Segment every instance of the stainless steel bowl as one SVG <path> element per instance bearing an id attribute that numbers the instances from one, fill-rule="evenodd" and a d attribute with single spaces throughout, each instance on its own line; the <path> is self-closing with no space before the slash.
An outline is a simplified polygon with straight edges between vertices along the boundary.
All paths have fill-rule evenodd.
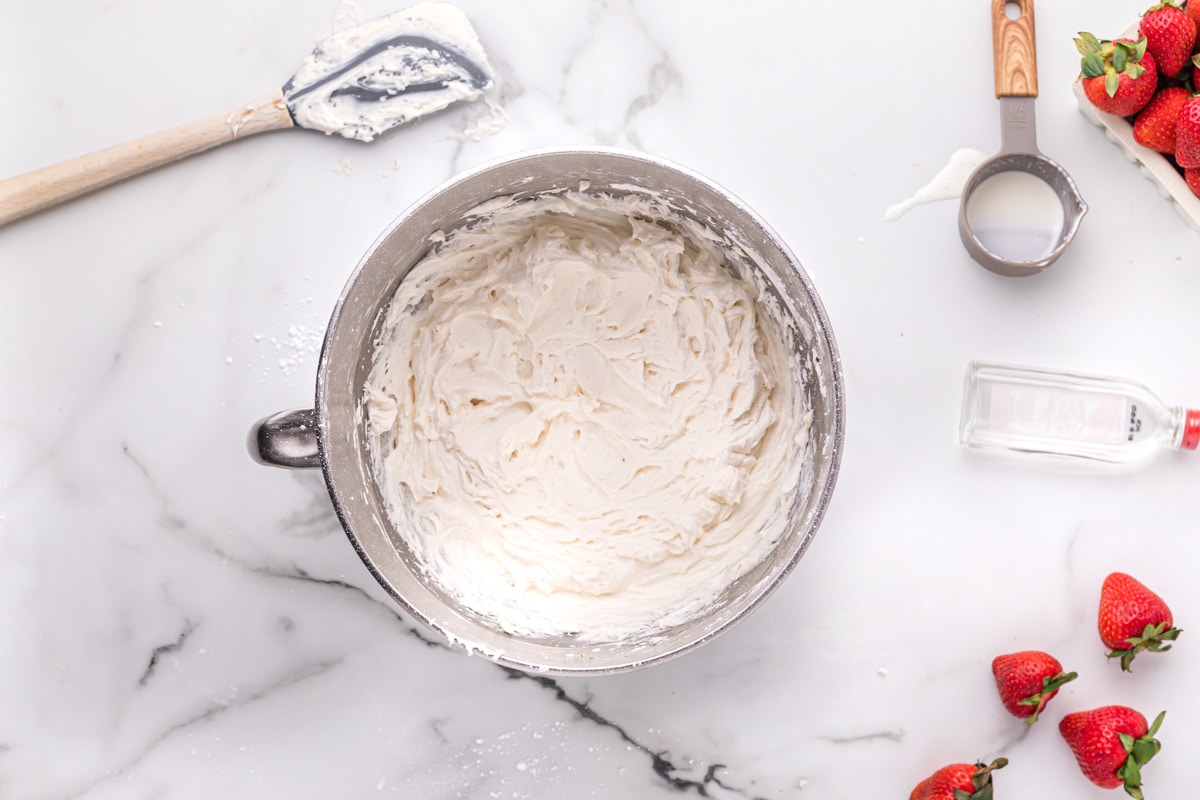
<path id="1" fill-rule="evenodd" d="M 393 222 L 365 255 L 337 303 L 327 331 L 318 368 L 315 408 L 278 413 L 257 423 L 250 432 L 250 453 L 262 463 L 295 468 L 321 467 L 338 516 L 350 540 L 372 574 L 409 615 L 453 645 L 476 651 L 516 669 L 562 675 L 616 673 L 659 663 L 699 647 L 742 619 L 776 589 L 802 556 L 818 528 L 834 488 L 843 446 L 844 388 L 838 351 L 826 314 L 811 281 L 782 241 L 749 208 L 723 189 L 688 170 L 652 157 L 609 148 L 539 149 L 487 164 L 453 180 L 426 196 Z M 467 211 L 492 198 L 577 189 L 583 181 L 594 191 L 648 194 L 715 231 L 736 256 L 735 269 L 759 271 L 790 319 L 790 345 L 799 356 L 813 421 L 799 490 L 789 510 L 787 529 L 767 558 L 726 588 L 709 611 L 678 626 L 634 640 L 608 643 L 580 642 L 567 637 L 520 637 L 505 633 L 458 605 L 423 575 L 401 536 L 391 525 L 373 475 L 361 400 L 383 311 L 408 271 L 429 251 L 431 234 L 460 226 Z"/>

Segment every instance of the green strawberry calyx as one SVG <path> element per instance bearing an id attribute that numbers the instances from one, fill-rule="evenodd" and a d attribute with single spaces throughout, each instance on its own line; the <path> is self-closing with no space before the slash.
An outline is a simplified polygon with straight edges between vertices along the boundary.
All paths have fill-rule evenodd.
<path id="1" fill-rule="evenodd" d="M 1137 800 L 1145 800 L 1141 788 L 1141 767 L 1150 761 L 1161 749 L 1161 743 L 1154 738 L 1165 716 L 1165 711 L 1161 711 L 1144 736 L 1135 739 L 1132 735 L 1125 733 L 1118 734 L 1119 739 L 1127 754 L 1126 760 L 1116 771 L 1117 776 L 1123 780 L 1126 793 Z"/>
<path id="2" fill-rule="evenodd" d="M 954 800 L 993 800 L 993 787 L 991 779 L 991 775 L 994 770 L 1002 768 L 1008 764 L 1007 758 L 998 757 L 991 764 L 985 765 L 981 762 L 975 763 L 976 771 L 972 777 L 973 791 L 969 792 L 961 789 L 954 789 Z"/>
<path id="3" fill-rule="evenodd" d="M 1083 76 L 1089 78 L 1105 77 L 1105 90 L 1109 97 L 1114 97 L 1119 87 L 1119 79 L 1122 74 L 1126 75 L 1132 80 L 1138 80 L 1146 69 L 1140 63 L 1147 49 L 1147 37 L 1142 37 L 1136 42 L 1100 40 L 1091 33 L 1080 32 L 1079 37 L 1074 40 L 1081 57 L 1081 71 Z"/>
<path id="4" fill-rule="evenodd" d="M 1131 637 L 1126 640 L 1127 648 L 1115 649 L 1107 654 L 1107 658 L 1119 658 L 1122 671 L 1131 672 L 1131 664 L 1137 654 L 1144 651 L 1157 652 L 1164 652 L 1171 649 L 1171 643 L 1177 639 L 1182 629 L 1172 627 L 1168 628 L 1165 621 L 1157 624 L 1147 624 L 1143 630 L 1141 636 Z"/>
<path id="5" fill-rule="evenodd" d="M 1062 686 L 1078 678 L 1077 672 L 1061 672 L 1056 675 L 1043 677 L 1040 691 L 1022 700 L 1018 701 L 1017 705 L 1035 707 L 1034 714 L 1025 720 L 1028 725 L 1034 724 L 1053 693 L 1058 691 Z"/>

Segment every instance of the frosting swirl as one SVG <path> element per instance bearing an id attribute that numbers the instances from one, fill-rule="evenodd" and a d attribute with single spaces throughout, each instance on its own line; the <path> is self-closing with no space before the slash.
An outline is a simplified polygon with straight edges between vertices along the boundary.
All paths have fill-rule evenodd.
<path id="1" fill-rule="evenodd" d="M 796 370 L 791 369 L 782 328 L 753 285 L 730 274 L 720 250 L 704 236 L 687 234 L 688 223 L 639 198 L 570 193 L 503 205 L 451 236 L 406 276 L 389 308 L 365 392 L 379 480 L 393 521 L 432 579 L 466 606 L 514 634 L 574 634 L 588 640 L 613 641 L 684 619 L 710 603 L 725 586 L 764 557 L 778 537 L 796 484 L 807 431 Z"/>

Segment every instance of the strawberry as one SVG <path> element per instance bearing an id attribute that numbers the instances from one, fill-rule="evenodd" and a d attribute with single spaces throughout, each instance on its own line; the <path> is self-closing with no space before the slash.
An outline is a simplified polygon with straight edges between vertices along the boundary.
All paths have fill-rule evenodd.
<path id="1" fill-rule="evenodd" d="M 1185 10 L 1197 25 L 1198 31 L 1200 31 L 1200 3 L 1195 0 L 1189 0 L 1185 5 Z"/>
<path id="2" fill-rule="evenodd" d="M 1007 759 L 1002 757 L 985 766 L 983 763 L 970 764 L 962 763 L 949 765 L 939 769 L 919 783 L 910 793 L 910 800 L 991 800 L 994 794 L 990 773 L 1007 765 Z"/>
<path id="3" fill-rule="evenodd" d="M 1181 108 L 1177 122 L 1176 146 L 1175 157 L 1178 164 L 1185 169 L 1192 168 L 1200 168 L 1200 94 L 1190 98 Z"/>
<path id="4" fill-rule="evenodd" d="M 1129 40 L 1101 41 L 1089 33 L 1081 32 L 1075 43 L 1081 55 L 1081 75 L 1082 87 L 1089 101 L 1101 111 L 1123 117 L 1133 116 L 1150 101 L 1157 87 L 1156 61 L 1148 51 L 1145 37 L 1135 42 Z"/>
<path id="5" fill-rule="evenodd" d="M 1098 627 L 1101 640 L 1110 650 L 1108 658 L 1120 658 L 1122 671 L 1130 671 L 1130 664 L 1137 654 L 1145 650 L 1159 652 L 1171 649 L 1169 643 L 1177 638 L 1181 630 L 1173 627 L 1172 613 L 1163 600 L 1135 579 L 1125 573 L 1115 572 L 1107 576 L 1102 585 L 1098 617 Z"/>
<path id="6" fill-rule="evenodd" d="M 1177 122 L 1181 108 L 1191 95 L 1187 89 L 1177 86 L 1168 86 L 1158 91 L 1147 105 L 1138 114 L 1133 126 L 1133 138 L 1141 145 L 1165 154 L 1174 154 L 1176 147 Z"/>
<path id="7" fill-rule="evenodd" d="M 1015 653 L 997 656 L 992 663 L 992 670 L 1003 706 L 1013 715 L 1026 720 L 1029 725 L 1034 724 L 1047 703 L 1063 685 L 1077 678 L 1077 672 L 1064 673 L 1061 663 L 1048 653 L 1037 651 L 1022 651 Z"/>
<path id="8" fill-rule="evenodd" d="M 1184 171 L 1185 181 L 1195 196 L 1200 197 L 1200 169 L 1196 168 L 1191 168 Z"/>
<path id="9" fill-rule="evenodd" d="M 1137 800 L 1144 800 L 1141 788 L 1141 768 L 1159 752 L 1161 744 L 1154 738 L 1166 712 L 1161 712 L 1149 728 L 1143 715 L 1133 709 L 1122 706 L 1107 706 L 1091 710 L 1068 714 L 1060 721 L 1059 731 L 1073 752 L 1081 770 L 1092 783 L 1104 788 L 1115 788 L 1123 785 L 1127 793 Z"/>
<path id="10" fill-rule="evenodd" d="M 1167 77 L 1175 76 L 1184 69 L 1191 56 L 1197 35 L 1197 24 L 1187 12 L 1174 4 L 1173 0 L 1163 0 L 1146 11 L 1142 16 L 1138 31 L 1139 35 L 1147 39 L 1147 48 L 1155 60 L 1159 73 Z"/>

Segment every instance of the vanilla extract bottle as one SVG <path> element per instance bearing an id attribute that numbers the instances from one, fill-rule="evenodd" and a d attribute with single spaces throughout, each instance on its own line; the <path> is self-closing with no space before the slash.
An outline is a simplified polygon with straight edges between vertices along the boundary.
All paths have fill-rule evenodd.
<path id="1" fill-rule="evenodd" d="M 1074 372 L 973 361 L 968 366 L 959 434 L 961 443 L 968 448 L 1052 456 L 1066 459 L 1117 464 L 1131 464 L 1145 460 L 1165 450 L 1195 450 L 1200 442 L 1200 411 L 1167 405 L 1145 386 L 1129 380 Z"/>

